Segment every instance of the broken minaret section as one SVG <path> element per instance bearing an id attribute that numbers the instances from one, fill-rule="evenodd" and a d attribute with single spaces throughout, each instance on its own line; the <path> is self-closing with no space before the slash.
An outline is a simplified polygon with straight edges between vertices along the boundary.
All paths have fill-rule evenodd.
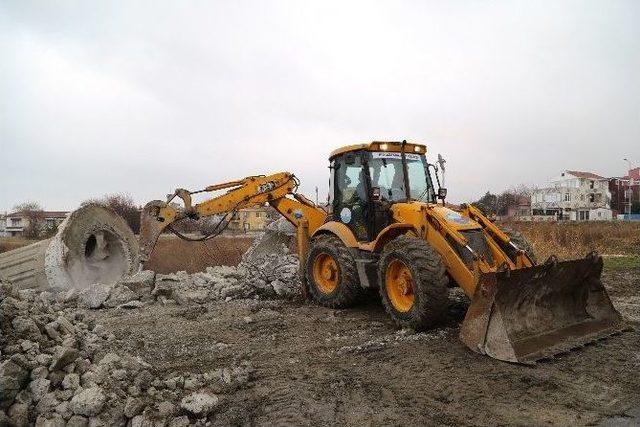
<path id="1" fill-rule="evenodd" d="M 73 288 L 82 289 L 94 283 L 111 284 L 115 283 L 124 276 L 133 274 L 139 269 L 139 253 L 138 244 L 134 234 L 123 219 L 110 209 L 96 204 L 88 204 L 71 213 L 59 227 L 58 232 L 53 238 L 24 247 L 0 254 L 0 279 L 11 281 L 17 288 Z"/>

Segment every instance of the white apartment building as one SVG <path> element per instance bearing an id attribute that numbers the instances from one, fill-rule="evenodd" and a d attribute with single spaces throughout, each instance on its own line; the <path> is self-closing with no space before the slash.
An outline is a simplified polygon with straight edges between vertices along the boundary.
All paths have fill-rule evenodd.
<path id="1" fill-rule="evenodd" d="M 4 231 L 6 236 L 22 236 L 25 230 L 29 225 L 30 221 L 27 214 L 24 212 L 15 212 L 5 216 L 5 222 L 6 220 Z M 44 211 L 42 214 L 44 227 L 50 227 L 59 226 L 68 215 L 70 213 L 66 211 Z"/>
<path id="2" fill-rule="evenodd" d="M 611 197 L 608 186 L 608 179 L 590 172 L 572 171 L 566 170 L 558 177 L 551 180 L 550 187 L 534 190 L 531 199 L 531 207 L 533 216 L 555 216 L 560 220 L 584 221 L 589 220 L 609 220 L 613 218 L 612 211 L 610 207 Z"/>

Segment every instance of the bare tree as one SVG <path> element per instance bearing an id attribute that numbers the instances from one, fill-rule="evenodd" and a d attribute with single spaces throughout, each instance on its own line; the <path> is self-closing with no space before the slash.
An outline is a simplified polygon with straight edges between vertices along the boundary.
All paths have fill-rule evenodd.
<path id="1" fill-rule="evenodd" d="M 44 229 L 44 211 L 38 202 L 30 201 L 14 206 L 14 211 L 22 214 L 28 223 L 23 230 L 23 236 L 30 239 L 36 239 L 40 237 Z"/>
<path id="2" fill-rule="evenodd" d="M 487 191 L 486 194 L 477 201 L 472 203 L 486 215 L 494 215 L 497 213 L 498 205 L 498 196 Z"/>
<path id="3" fill-rule="evenodd" d="M 83 206 L 90 203 L 94 203 L 108 207 L 113 210 L 125 220 L 134 233 L 139 233 L 140 227 L 140 216 L 141 208 L 136 206 L 131 196 L 127 194 L 108 194 L 96 199 L 91 199 L 82 203 Z"/>

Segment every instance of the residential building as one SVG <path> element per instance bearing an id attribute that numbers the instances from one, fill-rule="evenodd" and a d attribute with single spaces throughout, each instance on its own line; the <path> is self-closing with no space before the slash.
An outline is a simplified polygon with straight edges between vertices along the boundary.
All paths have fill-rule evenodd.
<path id="1" fill-rule="evenodd" d="M 634 204 L 640 204 L 640 167 L 631 169 L 627 175 L 623 177 L 613 177 L 609 179 L 609 190 L 611 193 L 611 207 L 614 212 L 614 215 L 623 214 L 629 214 L 632 210 Z"/>
<path id="2" fill-rule="evenodd" d="M 565 170 L 559 177 L 552 179 L 548 187 L 534 190 L 531 200 L 531 207 L 533 219 L 537 216 L 555 216 L 559 220 L 583 221 L 588 220 L 610 220 L 614 217 L 611 208 L 611 194 L 609 190 L 609 179 L 591 172 Z"/>
<path id="3" fill-rule="evenodd" d="M 252 208 L 242 209 L 235 213 L 230 221 L 228 229 L 235 231 L 260 231 L 264 230 L 267 224 L 271 221 L 269 208 L 265 207 L 258 207 L 256 208 Z"/>
<path id="4" fill-rule="evenodd" d="M 507 208 L 507 215 L 502 219 L 513 219 L 517 220 L 529 217 L 531 214 L 531 201 L 530 197 L 526 196 L 516 196 L 515 203 Z"/>
<path id="5" fill-rule="evenodd" d="M 29 225 L 30 221 L 27 213 L 23 212 L 15 212 L 6 216 L 6 222 L 5 233 L 9 236 L 19 236 L 23 235 L 24 231 Z M 42 214 L 45 229 L 56 227 L 66 218 L 69 212 L 65 211 L 44 211 Z"/>

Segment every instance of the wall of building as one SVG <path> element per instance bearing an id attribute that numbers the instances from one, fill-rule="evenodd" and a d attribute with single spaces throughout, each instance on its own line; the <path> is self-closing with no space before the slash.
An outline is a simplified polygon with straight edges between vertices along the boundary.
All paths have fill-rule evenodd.
<path id="1" fill-rule="evenodd" d="M 611 197 L 609 190 L 609 180 L 602 178 L 583 178 L 566 173 L 552 180 L 549 187 L 534 190 L 531 201 L 531 209 L 534 216 L 543 215 L 547 216 L 557 215 L 559 219 L 578 221 L 592 220 L 593 215 L 597 219 L 613 218 L 610 207 Z"/>

